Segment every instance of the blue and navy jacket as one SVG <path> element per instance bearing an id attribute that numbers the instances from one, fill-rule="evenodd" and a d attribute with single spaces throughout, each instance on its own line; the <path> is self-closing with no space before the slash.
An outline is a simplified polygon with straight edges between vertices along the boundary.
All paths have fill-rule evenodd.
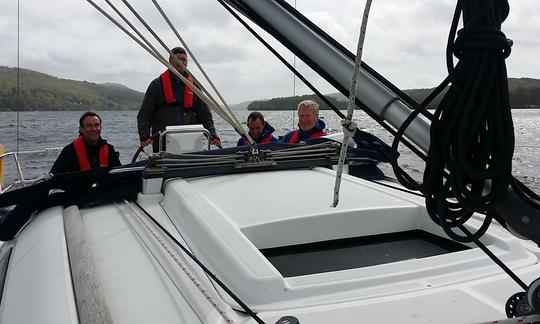
<path id="1" fill-rule="evenodd" d="M 263 133 L 257 138 L 253 140 L 257 143 L 263 143 L 280 142 L 277 138 L 273 136 L 273 132 L 276 130 L 267 122 L 265 122 Z M 249 145 L 247 141 L 244 138 L 240 138 L 238 141 L 237 146 L 242 146 Z"/>
<path id="2" fill-rule="evenodd" d="M 295 130 L 288 133 L 281 138 L 282 142 L 293 144 L 310 139 L 317 138 L 326 135 L 324 131 L 326 126 L 324 121 L 319 119 L 315 126 L 311 130 L 303 131 L 300 129 Z"/>

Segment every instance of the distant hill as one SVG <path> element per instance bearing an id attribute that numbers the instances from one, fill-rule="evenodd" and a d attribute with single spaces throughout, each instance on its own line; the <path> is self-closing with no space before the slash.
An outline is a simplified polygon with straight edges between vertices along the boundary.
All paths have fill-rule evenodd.
<path id="1" fill-rule="evenodd" d="M 510 104 L 512 108 L 540 108 L 540 80 L 529 78 L 509 78 Z M 314 95 L 307 95 L 299 97 L 286 97 L 255 101 L 248 105 L 247 110 L 295 110 L 298 102 L 305 99 L 313 99 L 320 103 L 318 97 Z M 403 91 L 412 98 L 419 103 L 427 97 L 435 88 L 429 88 L 427 89 L 407 89 Z M 346 109 L 346 102 L 348 99 L 339 92 L 324 95 L 333 102 L 337 102 L 336 106 L 340 109 Z M 444 91 L 438 95 L 427 108 L 435 109 L 446 92 Z M 321 110 L 331 109 L 325 105 L 321 105 Z"/>
<path id="2" fill-rule="evenodd" d="M 78 81 L 59 78 L 42 73 L 26 69 L 20 69 L 20 75 L 19 110 L 124 110 L 139 109 L 144 94 L 120 84 L 110 83 L 98 84 L 86 81 Z M 0 66 L 0 111 L 16 110 L 17 105 L 17 69 Z"/>
<path id="3" fill-rule="evenodd" d="M 510 102 L 511 108 L 540 108 L 540 80 L 529 78 L 509 78 L 508 83 Z M 408 89 L 403 91 L 416 101 L 420 102 L 426 98 L 435 88 L 431 88 L 429 89 Z M 428 105 L 428 108 L 436 108 L 446 92 L 446 89 L 434 99 L 432 103 Z"/>
<path id="4" fill-rule="evenodd" d="M 20 69 L 19 110 L 138 110 L 145 94 L 116 83 L 108 83 L 98 84 L 86 81 L 78 81 L 58 78 L 50 75 L 26 69 Z M 540 108 L 540 80 L 529 78 L 509 78 L 510 102 L 512 108 Z M 232 110 L 294 110 L 300 100 L 314 99 L 321 103 L 314 94 L 294 97 L 283 97 L 243 102 L 231 105 Z M 0 111 L 6 111 L 15 110 L 17 106 L 17 89 L 16 78 L 17 69 L 0 66 Z M 433 89 L 406 89 L 406 93 L 418 102 L 422 101 Z M 342 110 L 346 109 L 346 98 L 340 93 L 333 93 L 326 96 L 335 106 Z M 428 108 L 435 108 L 444 94 L 443 91 Z M 321 104 L 321 109 L 331 109 L 324 104 Z"/>
<path id="5" fill-rule="evenodd" d="M 309 99 L 316 100 L 320 105 L 320 110 L 328 110 L 331 108 L 323 102 L 315 95 L 302 95 L 304 96 L 286 97 L 280 97 L 267 100 L 257 100 L 250 103 L 247 107 L 248 110 L 258 111 L 271 110 L 295 110 L 299 102 L 305 100 Z M 325 97 L 339 109 L 342 110 L 347 109 L 347 101 L 341 101 L 332 96 L 329 95 Z"/>
<path id="6" fill-rule="evenodd" d="M 231 111 L 232 110 L 246 110 L 249 104 L 253 102 L 253 100 L 249 100 L 251 101 L 246 101 L 234 104 L 230 104 Z"/>

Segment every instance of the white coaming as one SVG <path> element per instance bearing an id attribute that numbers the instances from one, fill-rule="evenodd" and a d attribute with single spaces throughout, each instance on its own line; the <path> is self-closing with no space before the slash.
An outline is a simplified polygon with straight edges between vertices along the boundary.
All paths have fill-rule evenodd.
<path id="1" fill-rule="evenodd" d="M 24 235 L 17 236 L 10 260 L 0 310 L 0 323 L 41 323 L 74 324 L 78 322 L 68 257 L 64 232 L 62 207 L 53 207 L 39 213 L 23 230 Z"/>
<path id="2" fill-rule="evenodd" d="M 86 228 L 96 268 L 100 276 L 104 296 L 111 313 L 114 323 L 200 323 L 199 318 L 195 315 L 182 295 L 171 282 L 167 274 L 163 272 L 159 266 L 129 226 L 123 219 L 120 210 L 113 206 L 109 205 L 80 210 Z"/>

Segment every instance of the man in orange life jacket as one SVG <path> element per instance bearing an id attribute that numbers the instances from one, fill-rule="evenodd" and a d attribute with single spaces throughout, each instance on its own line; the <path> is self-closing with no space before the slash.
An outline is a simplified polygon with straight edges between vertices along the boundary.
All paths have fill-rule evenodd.
<path id="1" fill-rule="evenodd" d="M 319 104 L 312 100 L 305 100 L 299 103 L 297 111 L 299 123 L 298 124 L 299 129 L 288 133 L 282 137 L 280 141 L 292 144 L 311 139 L 317 138 L 326 135 L 325 130 L 325 122 L 319 119 Z"/>
<path id="2" fill-rule="evenodd" d="M 175 74 L 167 70 L 151 82 L 146 92 L 137 117 L 138 130 L 141 146 L 146 146 L 153 142 L 153 152 L 159 151 L 158 140 L 153 141 L 149 137 L 158 132 L 165 130 L 166 126 L 179 125 L 200 124 L 211 133 L 211 143 L 221 148 L 221 143 L 219 138 L 216 133 L 211 112 L 207 105 L 186 86 L 183 83 Z M 180 47 L 175 47 L 171 51 L 185 66 L 180 65 L 171 55 L 168 62 L 180 73 L 193 83 L 193 79 L 185 68 L 188 62 L 186 51 Z"/>
<path id="3" fill-rule="evenodd" d="M 257 143 L 263 143 L 278 142 L 277 138 L 272 135 L 275 130 L 268 122 L 265 122 L 263 115 L 259 112 L 253 112 L 249 114 L 247 119 L 247 123 L 249 130 L 248 132 L 251 138 Z M 245 140 L 243 137 L 238 140 L 237 146 L 242 146 L 249 145 L 246 139 Z"/>
<path id="4" fill-rule="evenodd" d="M 50 172 L 52 175 L 63 173 L 88 170 L 92 168 L 105 167 L 113 167 L 121 165 L 117 152 L 115 152 L 114 147 L 101 138 L 101 132 L 102 120 L 95 112 L 86 112 L 81 117 L 79 121 L 79 137 L 73 140 L 73 142 L 64 147 L 54 164 Z"/>

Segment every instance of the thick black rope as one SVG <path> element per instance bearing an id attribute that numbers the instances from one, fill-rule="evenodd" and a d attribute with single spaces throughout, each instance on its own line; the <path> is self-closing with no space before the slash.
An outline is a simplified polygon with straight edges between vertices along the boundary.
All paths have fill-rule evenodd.
<path id="1" fill-rule="evenodd" d="M 450 83 L 448 90 L 435 112 L 430 131 L 431 139 L 422 185 L 418 183 L 398 166 L 395 158 L 392 164 L 398 180 L 409 189 L 419 190 L 426 196 L 426 206 L 429 214 L 433 221 L 441 225 L 444 230 L 452 239 L 462 242 L 473 242 L 485 233 L 492 218 L 488 213 L 483 225 L 473 234 L 457 234 L 454 229 L 464 224 L 476 212 L 486 213 L 507 193 L 511 178 L 511 165 L 514 146 L 513 127 L 509 99 L 505 60 L 510 53 L 510 43 L 501 31 L 501 25 L 510 10 L 506 0 L 494 0 L 484 1 L 462 0 L 457 3 L 447 43 L 447 67 L 449 76 L 417 109 L 422 109 L 441 91 Z M 419 112 L 415 111 L 398 131 L 398 135 L 393 144 L 395 151 L 403 132 Z M 463 16 L 463 28 L 457 33 L 459 18 Z M 460 60 L 454 67 L 453 55 Z"/>
<path id="2" fill-rule="evenodd" d="M 507 192 L 511 177 L 511 167 L 514 144 L 513 126 L 509 100 L 505 60 L 510 53 L 510 43 L 501 31 L 501 24 L 508 15 L 509 9 L 507 0 L 476 1 L 472 0 L 458 1 L 448 41 L 447 52 L 447 65 L 451 86 L 435 112 L 431 127 L 431 143 L 424 173 L 424 191 L 428 212 L 432 219 L 440 224 L 450 237 L 460 242 L 471 242 L 481 237 L 487 230 L 491 217 L 486 217 L 482 226 L 473 234 L 458 235 L 453 229 L 463 224 L 476 212 L 488 212 Z M 459 16 L 463 17 L 463 28 L 456 34 Z M 454 66 L 452 54 L 460 61 Z"/>

